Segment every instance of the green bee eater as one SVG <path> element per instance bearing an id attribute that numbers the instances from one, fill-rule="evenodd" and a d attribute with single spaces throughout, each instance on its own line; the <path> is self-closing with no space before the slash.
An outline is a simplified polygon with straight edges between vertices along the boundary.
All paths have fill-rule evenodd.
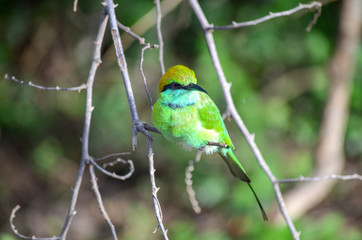
<path id="1" fill-rule="evenodd" d="M 196 84 L 197 82 L 194 71 L 182 65 L 177 65 L 170 68 L 162 77 L 159 84 L 159 98 L 153 106 L 152 119 L 155 126 L 167 139 L 181 143 L 187 147 L 191 147 L 205 151 L 208 155 L 217 152 L 223 158 L 233 175 L 248 184 L 256 199 L 261 210 L 264 220 L 268 220 L 266 214 L 254 190 L 250 184 L 250 180 L 241 164 L 233 153 L 234 147 L 224 123 L 218 108 L 203 88 Z"/>

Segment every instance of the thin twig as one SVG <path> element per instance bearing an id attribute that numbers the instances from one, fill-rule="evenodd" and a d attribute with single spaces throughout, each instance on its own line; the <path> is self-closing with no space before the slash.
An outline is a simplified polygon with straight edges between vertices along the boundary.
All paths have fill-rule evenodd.
<path id="1" fill-rule="evenodd" d="M 101 56 L 101 47 L 107 23 L 108 17 L 106 13 L 105 9 L 103 9 L 102 15 L 95 45 L 93 52 L 93 60 L 88 75 L 87 84 L 83 86 L 86 88 L 86 99 L 85 114 L 83 130 L 82 143 L 82 153 L 80 165 L 78 172 L 77 178 L 75 184 L 73 188 L 73 192 L 69 208 L 64 225 L 59 235 L 49 238 L 38 238 L 34 236 L 30 237 L 25 236 L 20 234 L 16 229 L 13 221 L 16 212 L 20 207 L 18 206 L 14 208 L 12 213 L 10 217 L 10 221 L 12 229 L 17 236 L 24 239 L 47 240 L 65 240 L 70 226 L 73 218 L 76 213 L 75 208 L 79 193 L 79 191 L 84 173 L 88 160 L 90 157 L 88 152 L 90 123 L 91 121 L 91 115 L 93 110 L 92 101 L 93 82 L 95 77 L 96 71 L 101 62 L 100 58 Z M 45 90 L 63 90 L 57 87 L 53 89 L 54 88 L 47 88 L 37 85 L 31 84 L 30 81 L 27 85 Z M 22 81 L 16 80 L 22 84 L 26 84 Z M 63 89 L 68 91 L 70 89 Z"/>
<path id="2" fill-rule="evenodd" d="M 201 158 L 202 152 L 203 151 L 198 151 L 198 152 L 194 160 L 189 161 L 189 164 L 185 172 L 185 177 L 186 189 L 189 196 L 189 200 L 195 213 L 199 214 L 200 212 L 201 214 L 201 209 L 198 202 L 196 198 L 196 194 L 193 188 L 192 173 L 193 172 L 195 168 L 195 164 L 199 162 Z"/>
<path id="3" fill-rule="evenodd" d="M 93 165 L 90 165 L 89 167 L 90 177 L 91 175 L 91 180 L 93 187 L 94 193 L 95 193 L 99 208 L 101 213 L 103 217 L 107 223 L 111 231 L 113 239 L 115 240 L 119 239 L 117 237 L 117 232 L 116 234 L 115 228 L 104 206 L 97 182 L 97 178 L 95 174 Z"/>
<path id="4" fill-rule="evenodd" d="M 145 38 L 141 37 L 133 32 L 130 28 L 124 25 L 118 21 L 117 20 L 117 25 L 121 30 L 125 32 L 138 41 L 139 41 L 140 45 L 144 46 L 148 45 L 145 42 Z"/>
<path id="5" fill-rule="evenodd" d="M 279 183 L 287 183 L 304 182 L 317 181 L 333 179 L 344 180 L 361 180 L 362 182 L 362 175 L 355 173 L 356 174 L 348 175 L 339 175 L 333 174 L 325 176 L 315 177 L 307 177 L 301 176 L 297 178 L 287 179 L 280 179 L 276 181 Z"/>
<path id="6" fill-rule="evenodd" d="M 132 31 L 131 30 L 130 28 L 124 25 L 118 21 L 117 20 L 117 25 L 121 30 L 125 32 L 138 41 L 140 45 L 145 46 L 150 45 L 150 48 L 158 48 L 158 45 L 156 44 L 151 44 L 146 42 L 145 39 L 146 38 L 141 37 Z"/>
<path id="7" fill-rule="evenodd" d="M 73 7 L 73 11 L 76 12 L 77 10 L 78 0 L 74 0 Z"/>
<path id="8" fill-rule="evenodd" d="M 94 161 L 99 161 L 112 157 L 127 155 L 131 154 L 131 152 L 124 152 L 120 153 L 115 153 L 109 154 L 105 156 L 98 158 L 94 158 Z"/>
<path id="9" fill-rule="evenodd" d="M 233 118 L 239 129 L 242 133 L 254 155 L 256 158 L 258 163 L 267 175 L 270 180 L 273 184 L 274 189 L 280 210 L 290 230 L 294 240 L 299 240 L 300 233 L 296 229 L 291 219 L 288 214 L 279 186 L 276 182 L 276 178 L 271 171 L 269 167 L 265 161 L 259 149 L 254 141 L 254 137 L 248 130 L 242 120 L 235 107 L 230 91 L 230 85 L 227 81 L 221 65 L 220 60 L 218 56 L 214 39 L 211 31 L 208 30 L 209 24 L 197 0 L 189 0 L 191 6 L 195 14 L 199 21 L 204 33 L 204 35 L 211 59 L 217 74 L 221 87 L 222 88 L 227 106 L 227 110 L 232 118 Z"/>
<path id="10" fill-rule="evenodd" d="M 154 155 L 152 147 L 152 140 L 149 138 L 147 138 L 148 142 L 148 152 L 149 166 L 149 170 L 151 186 L 152 196 L 155 214 L 158 222 L 158 226 L 155 230 L 154 233 L 158 228 L 160 229 L 164 239 L 168 240 L 167 232 L 168 230 L 164 227 L 161 207 L 159 201 L 157 197 L 157 193 L 159 189 L 156 184 L 155 177 L 155 171 L 156 171 L 154 167 Z"/>
<path id="11" fill-rule="evenodd" d="M 207 145 L 212 146 L 216 146 L 224 148 L 229 148 L 231 147 L 227 145 L 227 144 L 215 142 L 208 142 Z"/>
<path id="12" fill-rule="evenodd" d="M 102 164 L 102 166 L 103 168 L 112 167 L 120 163 L 125 164 L 129 164 L 129 165 L 131 164 L 130 161 L 133 162 L 132 160 L 126 160 L 119 158 L 116 159 L 116 160 Z M 134 168 L 134 165 L 133 167 L 129 166 L 131 167 L 129 168 Z M 132 164 L 133 166 L 133 163 Z"/>
<path id="13" fill-rule="evenodd" d="M 312 28 L 316 23 L 318 19 L 321 15 L 322 9 L 322 4 L 321 2 L 321 6 L 317 7 L 316 6 L 317 11 L 314 15 L 313 20 L 311 21 L 306 29 L 307 32 L 310 32 Z"/>
<path id="14" fill-rule="evenodd" d="M 162 220 L 162 213 L 160 205 L 157 197 L 157 193 L 158 189 L 155 184 L 153 154 L 152 146 L 151 145 L 152 141 L 152 137 L 145 128 L 145 124 L 139 120 L 138 113 L 136 108 L 135 101 L 128 73 L 127 65 L 123 49 L 122 44 L 117 25 L 116 16 L 115 16 L 113 0 L 107 0 L 107 6 L 110 24 L 112 36 L 116 52 L 117 62 L 121 70 L 124 83 L 130 108 L 133 123 L 132 146 L 133 150 L 135 150 L 137 143 L 137 133 L 140 132 L 144 134 L 147 138 L 148 144 L 148 153 L 150 173 L 151 184 L 153 201 L 154 205 L 154 209 L 158 223 L 158 225 L 165 240 L 168 240 L 167 231 L 164 226 Z"/>
<path id="15" fill-rule="evenodd" d="M 78 173 L 77 179 L 73 188 L 73 193 L 70 205 L 65 223 L 60 235 L 62 240 L 65 240 L 68 231 L 73 217 L 75 214 L 75 207 L 77 200 L 84 172 L 88 159 L 90 158 L 88 149 L 89 147 L 89 135 L 91 119 L 93 109 L 92 102 L 92 97 L 93 85 L 97 69 L 101 62 L 101 48 L 107 23 L 108 17 L 106 13 L 105 9 L 103 9 L 102 15 L 98 32 L 93 53 L 92 61 L 89 72 L 87 82 L 86 97 L 85 116 L 83 129 L 82 144 L 82 153 L 80 165 Z"/>
<path id="16" fill-rule="evenodd" d="M 122 181 L 127 179 L 133 174 L 134 170 L 134 165 L 132 160 L 128 160 L 126 161 L 122 159 L 116 160 L 119 162 L 123 163 L 127 163 L 129 166 L 129 171 L 127 174 L 123 175 L 119 175 L 114 172 L 110 172 L 106 170 L 100 166 L 91 158 L 89 158 L 89 161 L 100 171 L 106 175 L 119 180 L 123 180 Z"/>
<path id="17" fill-rule="evenodd" d="M 9 218 L 11 228 L 12 230 L 19 238 L 33 240 L 57 240 L 61 239 L 60 236 L 56 236 L 48 238 L 40 238 L 33 236 L 27 236 L 20 234 L 16 228 L 15 224 L 13 222 L 16 216 L 17 211 L 20 209 L 20 205 L 18 205 L 14 207 L 11 213 L 10 220 Z"/>
<path id="18" fill-rule="evenodd" d="M 115 6 L 112 0 L 107 0 L 107 6 L 108 12 L 111 31 L 113 41 L 115 49 L 117 61 L 119 67 L 121 71 L 122 76 L 129 104 L 133 124 L 132 139 L 132 149 L 135 150 L 137 145 L 137 133 L 143 128 L 143 124 L 140 123 L 138 114 L 135 102 L 134 96 L 128 71 L 127 64 L 118 28 L 115 12 L 114 10 Z"/>
<path id="19" fill-rule="evenodd" d="M 151 110 L 153 107 L 152 98 L 148 90 L 146 78 L 144 73 L 143 68 L 144 54 L 145 50 L 152 48 L 152 46 L 148 44 L 146 46 L 142 48 L 141 53 L 140 63 L 139 68 L 143 79 L 145 90 L 147 94 L 149 101 Z"/>
<path id="20" fill-rule="evenodd" d="M 155 0 L 157 16 L 157 20 L 156 25 L 158 39 L 159 45 L 159 59 L 161 70 L 162 75 L 164 75 L 165 71 L 164 61 L 163 56 L 163 52 L 164 44 L 162 36 L 161 25 L 162 13 L 161 11 L 160 0 Z"/>
<path id="21" fill-rule="evenodd" d="M 133 31 L 138 33 L 138 35 L 142 35 L 155 25 L 157 21 L 157 15 L 156 6 L 155 6 L 141 17 L 136 23 L 131 26 L 131 29 L 133 29 Z M 166 15 L 177 7 L 182 1 L 183 0 L 163 0 L 161 3 L 162 15 L 164 16 Z M 132 44 L 135 38 L 132 38 L 126 41 L 125 41 L 123 46 L 125 50 L 126 49 Z"/>
<path id="22" fill-rule="evenodd" d="M 27 82 L 19 80 L 13 76 L 11 77 L 7 74 L 5 74 L 4 78 L 8 80 L 11 80 L 17 83 L 26 85 L 39 89 L 43 90 L 56 91 L 76 91 L 80 92 L 82 90 L 87 88 L 86 84 L 81 84 L 80 86 L 67 88 L 57 86 L 55 87 L 46 87 L 32 83 L 31 81 Z"/>
<path id="23" fill-rule="evenodd" d="M 307 28 L 307 31 L 310 31 L 312 27 L 316 22 L 321 13 L 322 3 L 320 2 L 314 1 L 308 4 L 301 4 L 301 3 L 296 7 L 292 9 L 285 11 L 275 13 L 271 12 L 266 16 L 254 20 L 236 23 L 238 22 L 234 22 L 233 21 L 231 25 L 219 26 L 208 25 L 205 29 L 208 31 L 211 30 L 223 30 L 239 28 L 244 27 L 252 26 L 268 21 L 272 19 L 291 15 L 302 10 L 308 9 L 311 10 L 316 9 L 317 11 L 312 21 Z"/>

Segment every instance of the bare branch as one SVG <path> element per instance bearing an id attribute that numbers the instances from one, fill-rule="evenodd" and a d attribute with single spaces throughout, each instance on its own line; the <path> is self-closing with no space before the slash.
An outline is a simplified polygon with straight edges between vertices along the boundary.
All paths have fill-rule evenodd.
<path id="1" fill-rule="evenodd" d="M 91 119 L 92 112 L 94 107 L 92 105 L 92 97 L 93 85 L 95 76 L 97 69 L 101 62 L 101 47 L 103 40 L 108 18 L 105 9 L 103 9 L 102 15 L 98 32 L 93 53 L 93 58 L 90 68 L 87 81 L 86 97 L 85 116 L 83 129 L 82 144 L 82 153 L 80 165 L 77 178 L 75 184 L 73 188 L 73 193 L 70 205 L 65 223 L 61 232 L 60 237 L 63 240 L 65 240 L 68 231 L 73 217 L 75 213 L 75 207 L 77 200 L 84 172 L 88 159 L 90 158 L 88 149 L 89 145 L 89 135 Z"/>
<path id="2" fill-rule="evenodd" d="M 216 146 L 224 148 L 230 148 L 227 144 L 215 142 L 208 142 L 207 145 L 212 146 Z"/>
<path id="3" fill-rule="evenodd" d="M 156 44 L 151 45 L 150 43 L 146 43 L 145 40 L 145 38 L 141 37 L 132 31 L 131 30 L 130 28 L 124 25 L 118 21 L 117 20 L 117 25 L 121 30 L 125 32 L 138 41 L 140 45 L 145 46 L 150 45 L 150 48 L 158 48 L 158 45 Z"/>
<path id="4" fill-rule="evenodd" d="M 73 7 L 73 11 L 76 12 L 77 10 L 78 0 L 74 0 Z"/>
<path id="5" fill-rule="evenodd" d="M 322 3 L 320 2 L 314 1 L 308 4 L 301 4 L 301 3 L 296 7 L 292 9 L 281 12 L 275 13 L 270 12 L 268 15 L 258 19 L 244 22 L 239 22 L 241 23 L 234 22 L 233 21 L 231 25 L 221 26 L 215 26 L 209 25 L 205 28 L 207 31 L 212 30 L 223 30 L 239 28 L 244 27 L 253 26 L 273 19 L 276 18 L 287 16 L 289 16 L 295 13 L 305 9 L 312 10 L 316 8 L 317 12 L 314 16 L 314 18 L 307 28 L 307 31 L 310 31 L 312 27 L 316 22 L 321 13 Z"/>
<path id="6" fill-rule="evenodd" d="M 133 166 L 130 166 L 130 169 L 133 169 L 134 168 L 134 166 L 133 161 L 131 160 L 127 160 L 127 161 L 123 159 L 119 158 L 116 159 L 116 160 L 106 163 L 105 162 L 102 166 L 103 168 L 112 167 L 120 163 L 125 164 L 133 165 Z M 131 170 L 133 171 L 135 170 Z M 133 163 L 130 163 L 131 162 Z"/>
<path id="7" fill-rule="evenodd" d="M 159 59 L 161 70 L 162 75 L 164 75 L 165 71 L 165 69 L 163 57 L 163 49 L 164 45 L 162 36 L 161 25 L 162 14 L 161 11 L 160 0 L 155 0 L 156 7 L 157 13 L 157 19 L 156 26 L 158 39 L 159 45 Z"/>
<path id="8" fill-rule="evenodd" d="M 344 180 L 361 180 L 362 182 L 362 176 L 356 173 L 352 175 L 339 175 L 333 174 L 325 176 L 315 177 L 307 177 L 301 176 L 297 178 L 287 179 L 282 179 L 276 181 L 279 183 L 291 183 L 300 182 L 317 181 L 333 179 Z"/>
<path id="9" fill-rule="evenodd" d="M 148 90 L 147 85 L 146 79 L 143 69 L 144 54 L 145 50 L 152 48 L 153 47 L 148 44 L 146 46 L 142 48 L 141 53 L 140 64 L 139 68 L 143 79 L 144 83 L 145 90 L 149 99 L 150 106 L 151 110 L 153 107 L 152 98 Z"/>
<path id="10" fill-rule="evenodd" d="M 316 8 L 317 10 L 317 11 L 314 15 L 313 19 L 309 24 L 306 29 L 307 32 L 310 32 L 311 31 L 313 26 L 315 25 L 318 19 L 321 15 L 322 8 L 322 4 L 321 6 Z"/>
<path id="11" fill-rule="evenodd" d="M 141 37 L 133 32 L 132 32 L 130 28 L 124 25 L 118 21 L 117 20 L 117 25 L 121 30 L 125 32 L 138 41 L 139 41 L 140 45 L 144 45 L 142 46 L 148 45 L 145 42 L 145 38 Z"/>
<path id="12" fill-rule="evenodd" d="M 279 186 L 276 182 L 276 178 L 271 171 L 269 167 L 265 161 L 259 149 L 254 141 L 254 137 L 248 130 L 242 120 L 235 107 L 230 91 L 230 85 L 227 81 L 221 65 L 220 60 L 218 56 L 212 32 L 207 30 L 210 25 L 207 20 L 197 0 L 189 0 L 191 6 L 195 14 L 198 19 L 203 30 L 205 39 L 211 58 L 213 64 L 219 79 L 220 84 L 222 88 L 227 106 L 227 110 L 232 118 L 233 118 L 239 129 L 242 133 L 259 164 L 273 184 L 274 191 L 276 195 L 279 207 L 280 210 L 292 234 L 294 240 L 299 240 L 300 233 L 296 229 L 291 219 L 288 214 Z"/>
<path id="13" fill-rule="evenodd" d="M 138 33 L 138 35 L 142 35 L 155 25 L 157 21 L 157 14 L 156 7 L 154 7 L 141 18 L 133 25 L 132 24 L 131 29 L 133 29 L 133 31 Z M 163 0 L 161 3 L 161 7 L 163 15 L 164 16 L 166 15 L 178 6 L 182 1 L 183 0 Z M 133 43 L 134 39 L 134 38 L 128 39 L 130 40 L 125 39 L 123 47 L 126 49 Z"/>
<path id="14" fill-rule="evenodd" d="M 87 88 L 86 84 L 81 84 L 80 86 L 76 87 L 65 88 L 57 86 L 55 87 L 45 87 L 40 85 L 34 84 L 31 81 L 27 82 L 19 80 L 13 76 L 11 77 L 7 74 L 5 74 L 4 78 L 8 80 L 11 80 L 17 83 L 26 85 L 39 89 L 43 90 L 56 91 L 76 91 L 80 92 L 82 90 Z"/>
<path id="15" fill-rule="evenodd" d="M 40 238 L 33 236 L 27 236 L 20 234 L 16 228 L 14 223 L 13 222 L 16 216 L 16 212 L 20 209 L 20 205 L 18 205 L 14 207 L 11 213 L 10 220 L 9 218 L 11 228 L 12 230 L 19 238 L 33 240 L 59 240 L 60 238 L 58 235 L 56 238 L 56 236 L 48 238 Z"/>
<path id="16" fill-rule="evenodd" d="M 192 172 L 194 171 L 195 167 L 194 167 L 196 163 L 198 163 L 200 160 L 202 155 L 202 151 L 198 151 L 198 152 L 194 160 L 189 161 L 189 164 L 185 172 L 185 177 L 186 189 L 189 196 L 189 200 L 195 213 L 199 214 L 200 212 L 201 214 L 201 209 L 198 202 L 196 198 L 196 194 L 194 190 L 193 189 Z"/>
<path id="17" fill-rule="evenodd" d="M 110 172 L 106 170 L 100 166 L 91 158 L 89 158 L 89 161 L 100 171 L 106 175 L 119 180 L 125 180 L 129 178 L 133 173 L 134 171 L 134 165 L 132 160 L 126 160 L 128 161 L 119 158 L 115 161 L 114 162 L 114 163 L 118 163 L 129 164 L 129 171 L 127 174 L 123 175 L 119 175 L 114 172 Z"/>
<path id="18" fill-rule="evenodd" d="M 135 150 L 137 145 L 137 133 L 141 131 L 142 132 L 148 132 L 143 129 L 143 124 L 140 123 L 138 114 L 135 102 L 134 96 L 128 71 L 127 64 L 121 41 L 120 35 L 118 29 L 116 17 L 114 9 L 115 5 L 114 6 L 113 0 L 107 0 L 107 6 L 110 24 L 112 37 L 115 48 L 117 62 L 121 71 L 126 92 L 130 108 L 133 125 L 132 138 L 132 149 Z"/>
<path id="19" fill-rule="evenodd" d="M 80 165 L 78 172 L 77 178 L 75 184 L 73 188 L 73 192 L 71 200 L 70 205 L 64 225 L 59 235 L 49 238 L 37 238 L 33 236 L 29 237 L 19 234 L 14 225 L 13 220 L 15 216 L 16 211 L 21 207 L 19 206 L 15 207 L 12 212 L 10 219 L 11 226 L 15 234 L 21 238 L 26 239 L 57 240 L 55 239 L 65 240 L 65 239 L 73 218 L 76 213 L 75 208 L 78 197 L 79 191 L 87 162 L 90 157 L 88 151 L 89 135 L 91 116 L 93 110 L 92 101 L 92 96 L 93 84 L 95 76 L 96 71 L 98 67 L 101 62 L 100 58 L 101 56 L 101 46 L 103 39 L 107 23 L 108 17 L 104 8 L 102 15 L 93 53 L 93 59 L 88 76 L 87 83 L 84 87 L 86 88 L 86 98 L 85 115 L 83 131 L 82 142 L 82 153 Z M 46 90 L 63 90 L 56 88 L 47 88 L 37 85 L 31 84 L 30 81 L 27 85 Z M 26 84 L 22 81 L 16 80 L 22 84 Z M 14 78 L 11 79 L 15 81 Z"/>
<path id="20" fill-rule="evenodd" d="M 105 156 L 99 158 L 95 158 L 94 161 L 99 161 L 112 157 L 119 156 L 128 155 L 132 153 L 130 152 L 123 152 L 121 153 L 115 153 L 109 154 Z"/>
<path id="21" fill-rule="evenodd" d="M 91 180 L 93 187 L 94 193 L 95 193 L 99 208 L 101 213 L 103 217 L 107 223 L 111 231 L 113 239 L 115 240 L 119 239 L 117 237 L 117 232 L 116 234 L 115 228 L 104 206 L 97 182 L 97 178 L 95 174 L 93 165 L 90 165 L 89 167 L 89 171 L 91 176 Z"/>
<path id="22" fill-rule="evenodd" d="M 161 207 L 159 201 L 157 197 L 157 193 L 159 189 L 156 184 L 155 177 L 155 176 L 154 159 L 153 157 L 154 155 L 152 147 L 152 140 L 149 138 L 147 138 L 148 142 L 148 152 L 149 166 L 149 170 L 151 186 L 154 209 L 158 223 L 158 228 L 160 229 L 163 236 L 165 240 L 168 240 L 167 231 L 164 226 L 163 224 L 163 220 Z M 157 229 L 156 227 L 155 232 Z"/>

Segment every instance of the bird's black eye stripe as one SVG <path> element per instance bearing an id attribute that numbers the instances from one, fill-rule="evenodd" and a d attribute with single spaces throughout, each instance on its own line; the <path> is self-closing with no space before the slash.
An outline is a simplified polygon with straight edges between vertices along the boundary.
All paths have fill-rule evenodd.
<path id="1" fill-rule="evenodd" d="M 172 82 L 164 86 L 161 92 L 163 92 L 169 89 L 175 90 L 176 89 L 182 89 L 192 91 L 190 90 L 195 90 L 205 92 L 207 95 L 207 92 L 202 88 L 196 84 L 191 83 L 185 86 L 184 86 L 180 84 L 175 82 Z"/>
<path id="2" fill-rule="evenodd" d="M 163 92 L 169 89 L 173 89 L 172 83 L 169 84 L 164 86 L 161 92 Z"/>
<path id="3" fill-rule="evenodd" d="M 178 83 L 174 82 L 172 82 L 172 88 L 177 89 L 183 88 L 182 87 L 182 85 Z"/>
<path id="4" fill-rule="evenodd" d="M 163 87 L 162 92 L 163 92 L 169 89 L 174 89 L 172 90 L 177 89 L 183 89 L 183 86 L 181 84 L 174 82 L 172 82 L 168 84 Z"/>

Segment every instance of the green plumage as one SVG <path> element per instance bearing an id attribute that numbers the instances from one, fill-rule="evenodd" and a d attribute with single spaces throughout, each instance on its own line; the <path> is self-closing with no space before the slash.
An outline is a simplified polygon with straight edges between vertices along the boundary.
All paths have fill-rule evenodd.
<path id="1" fill-rule="evenodd" d="M 263 214 L 263 218 L 267 221 L 267 217 L 253 189 L 250 184 L 250 180 L 241 164 L 232 152 L 234 148 L 218 108 L 212 100 L 207 94 L 206 91 L 196 84 L 197 81 L 194 72 L 186 67 L 178 65 L 169 69 L 161 79 L 159 86 L 159 98 L 153 107 L 152 117 L 154 125 L 158 128 L 167 139 L 182 143 L 183 145 L 203 150 L 208 154 L 218 152 L 228 166 L 231 172 L 234 176 L 247 183 L 255 196 Z"/>

